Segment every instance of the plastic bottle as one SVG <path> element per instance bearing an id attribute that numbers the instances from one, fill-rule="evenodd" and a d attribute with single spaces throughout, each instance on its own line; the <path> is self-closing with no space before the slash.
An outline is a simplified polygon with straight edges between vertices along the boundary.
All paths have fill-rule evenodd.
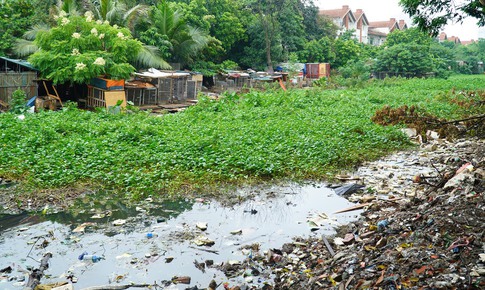
<path id="1" fill-rule="evenodd" d="M 149 239 L 159 236 L 155 233 L 149 232 L 146 234 L 146 238 Z"/>
<path id="2" fill-rule="evenodd" d="M 389 221 L 386 219 L 384 220 L 382 220 L 377 223 L 378 230 L 382 231 L 383 230 L 389 225 Z"/>
<path id="3" fill-rule="evenodd" d="M 79 260 L 86 261 L 90 261 L 94 263 L 98 262 L 104 258 L 96 255 L 89 255 L 87 252 L 83 252 L 78 258 Z"/>

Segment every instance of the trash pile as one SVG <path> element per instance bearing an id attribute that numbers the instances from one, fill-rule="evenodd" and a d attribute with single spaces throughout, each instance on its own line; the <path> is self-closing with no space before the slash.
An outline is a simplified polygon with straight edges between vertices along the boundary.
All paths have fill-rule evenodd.
<path id="1" fill-rule="evenodd" d="M 360 190 L 352 190 L 348 199 L 361 202 L 356 206 L 338 212 L 365 209 L 358 221 L 339 228 L 335 236 L 305 239 L 297 238 L 294 242 L 283 245 L 281 249 L 270 249 L 251 254 L 236 272 L 232 267 L 229 276 L 242 275 L 274 276 L 274 289 L 485 289 L 485 185 L 485 140 L 471 139 L 453 142 L 437 139 L 422 145 L 419 151 L 397 153 L 383 160 L 366 164 L 353 175 L 343 176 L 343 180 L 359 180 L 366 186 Z"/>

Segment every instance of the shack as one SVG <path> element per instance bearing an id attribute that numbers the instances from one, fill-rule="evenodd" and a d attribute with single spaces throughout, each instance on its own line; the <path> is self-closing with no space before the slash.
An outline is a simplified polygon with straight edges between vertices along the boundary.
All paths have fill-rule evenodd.
<path id="1" fill-rule="evenodd" d="M 160 71 L 156 69 L 152 68 L 147 71 L 139 73 L 135 73 L 136 80 L 139 80 L 149 82 L 155 86 L 157 90 L 156 99 L 156 105 L 171 103 L 185 103 L 187 99 L 187 90 L 188 82 L 191 76 L 189 72 L 172 72 Z"/>
<path id="2" fill-rule="evenodd" d="M 91 84 L 87 85 L 88 90 L 86 103 L 88 108 L 104 107 L 108 109 L 111 107 L 117 107 L 118 105 L 122 107 L 126 107 L 125 82 L 124 80 L 114 80 L 101 77 L 91 79 Z"/>
<path id="3" fill-rule="evenodd" d="M 27 99 L 31 98 L 37 95 L 37 84 L 35 81 L 38 76 L 38 70 L 35 68 L 28 62 L 24 60 L 12 59 L 5 57 L 0 57 L 0 101 L 8 104 L 14 91 L 20 88 L 26 93 Z"/>
<path id="4" fill-rule="evenodd" d="M 157 88 L 152 83 L 144 81 L 138 80 L 133 80 L 125 82 L 125 87 L 127 100 L 138 106 L 151 105 L 157 105 Z"/>
<path id="5" fill-rule="evenodd" d="M 330 64 L 328 63 L 307 63 L 305 64 L 305 68 L 306 74 L 305 72 L 305 77 L 311 79 L 319 79 L 325 77 L 327 78 L 330 77 Z"/>

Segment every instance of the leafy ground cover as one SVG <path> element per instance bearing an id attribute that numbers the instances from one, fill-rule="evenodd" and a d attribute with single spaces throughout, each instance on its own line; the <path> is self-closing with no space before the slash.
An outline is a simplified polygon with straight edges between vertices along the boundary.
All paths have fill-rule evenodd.
<path id="1" fill-rule="evenodd" d="M 441 118 L 454 119 L 465 115 L 467 111 L 456 102 L 456 92 L 481 89 L 485 80 L 485 76 L 463 76 L 447 79 L 390 79 L 374 82 L 363 89 L 323 90 L 318 88 L 303 90 L 252 92 L 243 95 L 231 94 L 219 100 L 201 99 L 199 104 L 181 113 L 153 116 L 145 113 L 123 114 L 112 114 L 83 111 L 73 108 L 55 112 L 49 111 L 26 115 L 22 121 L 11 113 L 0 114 L 0 177 L 19 181 L 22 189 L 28 192 L 81 186 L 110 188 L 116 192 L 134 197 L 159 194 L 164 195 L 183 193 L 207 186 L 215 188 L 221 184 L 280 179 L 322 179 L 341 169 L 357 165 L 364 160 L 373 159 L 392 151 L 411 146 L 406 137 L 394 126 L 378 126 L 371 121 L 374 112 L 384 106 L 416 105 Z"/>

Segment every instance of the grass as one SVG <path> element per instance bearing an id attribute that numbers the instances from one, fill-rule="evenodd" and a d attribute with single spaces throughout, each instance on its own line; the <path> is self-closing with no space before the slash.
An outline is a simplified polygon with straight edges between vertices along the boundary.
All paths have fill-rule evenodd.
<path id="1" fill-rule="evenodd" d="M 155 195 L 181 194 L 188 190 L 229 183 L 238 184 L 251 181 L 286 179 L 321 179 L 337 171 L 409 146 L 407 138 L 395 127 L 381 127 L 369 120 L 376 110 L 385 106 L 416 105 L 439 117 L 451 119 L 462 117 L 465 113 L 457 104 L 450 101 L 457 91 L 483 89 L 485 76 L 461 76 L 448 79 L 391 79 L 375 82 L 363 89 L 329 90 L 320 89 L 256 92 L 243 95 L 230 94 L 218 101 L 201 99 L 199 104 L 181 113 L 154 117 L 144 113 L 115 115 L 70 109 L 54 112 L 49 111 L 27 115 L 23 121 L 12 114 L 0 114 L 0 177 L 18 180 L 26 191 L 83 186 L 103 187 L 137 198 L 150 194 Z"/>

